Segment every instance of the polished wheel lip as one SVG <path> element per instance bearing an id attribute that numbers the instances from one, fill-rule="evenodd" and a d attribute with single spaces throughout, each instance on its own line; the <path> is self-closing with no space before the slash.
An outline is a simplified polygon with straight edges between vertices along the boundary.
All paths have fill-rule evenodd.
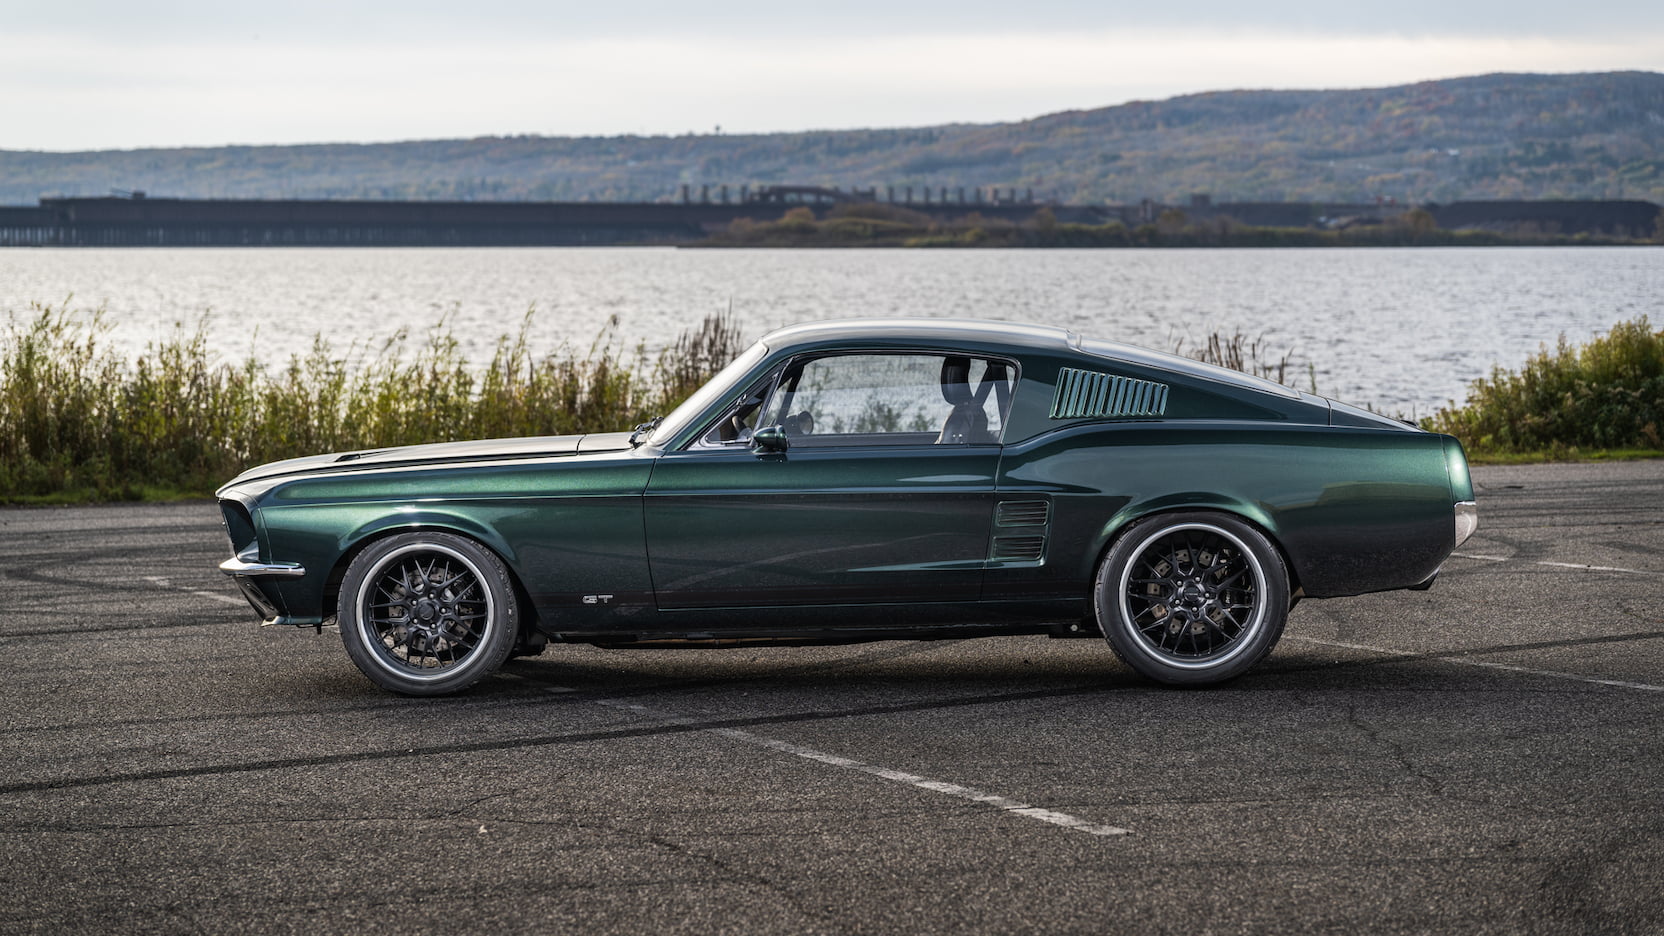
<path id="1" fill-rule="evenodd" d="M 422 541 L 405 544 L 378 558 L 372 571 L 365 576 L 355 595 L 356 631 L 369 656 L 380 668 L 405 680 L 425 684 L 453 678 L 472 669 L 485 658 L 482 648 L 486 644 L 492 629 L 501 625 L 495 620 L 497 607 L 485 574 L 477 562 L 456 549 L 439 543 Z M 431 669 L 413 667 L 390 656 L 388 650 L 382 643 L 381 635 L 373 629 L 366 608 L 378 583 L 399 560 L 414 553 L 438 553 L 458 561 L 476 581 L 485 609 L 485 623 L 474 646 L 458 661 Z"/>
<path id="2" fill-rule="evenodd" d="M 1132 550 L 1119 579 L 1116 602 L 1116 609 L 1122 626 L 1140 652 L 1162 664 L 1180 669 L 1198 671 L 1219 668 L 1244 652 L 1266 625 L 1266 576 L 1262 565 L 1252 549 L 1236 534 L 1215 524 L 1194 521 L 1163 526 L 1148 535 Z M 1159 540 L 1187 530 L 1200 531 L 1223 538 L 1236 547 L 1253 577 L 1255 600 L 1252 617 L 1228 644 L 1223 652 L 1203 657 L 1183 657 L 1152 645 L 1134 619 L 1129 603 L 1128 589 L 1134 572 L 1146 551 Z"/>

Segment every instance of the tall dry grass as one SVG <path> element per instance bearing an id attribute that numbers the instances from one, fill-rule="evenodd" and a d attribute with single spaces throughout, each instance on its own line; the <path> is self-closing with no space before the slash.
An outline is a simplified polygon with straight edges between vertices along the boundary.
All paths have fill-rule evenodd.
<path id="1" fill-rule="evenodd" d="M 530 311 L 516 334 L 499 338 L 492 360 L 483 368 L 470 366 L 443 320 L 416 340 L 403 330 L 382 341 L 341 351 L 319 335 L 307 352 L 274 369 L 254 357 L 237 363 L 218 363 L 200 326 L 151 344 L 135 360 L 116 353 L 105 341 L 109 328 L 102 314 L 37 303 L 24 317 L 13 316 L 0 340 L 0 502 L 107 500 L 205 494 L 250 464 L 321 452 L 467 439 L 621 430 L 671 409 L 744 348 L 738 328 L 729 315 L 709 316 L 650 361 L 641 347 L 626 351 L 617 341 L 615 320 L 581 354 L 565 348 L 541 354 L 530 345 Z"/>
<path id="2" fill-rule="evenodd" d="M 1228 335 L 1214 330 L 1205 339 L 1190 350 L 1185 350 L 1186 338 L 1175 340 L 1174 353 L 1187 355 L 1193 359 L 1254 375 L 1288 385 L 1292 350 L 1279 357 L 1271 357 L 1272 352 L 1269 345 L 1263 337 L 1251 339 L 1239 330 Z"/>

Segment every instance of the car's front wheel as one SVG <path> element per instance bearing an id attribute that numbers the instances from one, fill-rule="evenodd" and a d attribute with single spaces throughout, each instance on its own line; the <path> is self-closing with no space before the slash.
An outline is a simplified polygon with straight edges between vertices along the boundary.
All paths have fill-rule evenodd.
<path id="1" fill-rule="evenodd" d="M 496 555 L 471 539 L 447 533 L 422 531 L 395 535 L 367 546 L 349 565 L 341 585 L 338 620 L 345 648 L 358 669 L 381 687 L 406 695 L 439 695 L 462 690 L 500 667 L 515 647 L 519 614 L 508 572 Z"/>
<path id="2" fill-rule="evenodd" d="M 1115 543 L 1101 563 L 1095 585 L 1095 610 L 1100 627 L 1118 656 L 1144 676 L 1164 683 L 1197 685 L 1218 682 L 1239 675 L 1267 655 L 1281 635 L 1289 606 L 1288 574 L 1280 552 L 1259 529 L 1228 515 L 1206 512 L 1161 514 L 1133 524 Z"/>

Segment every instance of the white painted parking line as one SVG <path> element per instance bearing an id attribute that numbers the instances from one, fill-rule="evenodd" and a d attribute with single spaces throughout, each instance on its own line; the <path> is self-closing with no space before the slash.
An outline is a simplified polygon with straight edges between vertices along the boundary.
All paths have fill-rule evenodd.
<path id="1" fill-rule="evenodd" d="M 165 577 L 153 576 L 145 576 L 144 579 L 162 588 L 171 590 L 241 607 L 247 606 L 247 601 L 239 597 L 185 587 L 175 586 Z"/>
<path id="2" fill-rule="evenodd" d="M 1538 669 L 1455 656 L 1426 657 L 1420 654 L 1395 649 L 1297 636 L 1284 636 L 1286 640 L 1364 651 L 1388 656 L 1426 658 L 1445 663 L 1509 671 L 1544 677 L 1576 681 L 1597 685 L 1656 692 L 1664 692 L 1664 685 L 1660 685 Z"/>
<path id="3" fill-rule="evenodd" d="M 1470 665 L 1563 679 L 1567 679 L 1603 685 L 1647 691 L 1664 692 L 1664 686 L 1628 681 L 1585 676 L 1554 671 L 1541 670 L 1507 664 L 1475 660 L 1452 660 L 1448 662 L 1460 662 Z"/>
<path id="4" fill-rule="evenodd" d="M 1650 576 L 1664 575 L 1664 572 L 1617 567 L 1589 565 L 1585 564 L 1540 560 L 1530 562 L 1540 566 L 1588 571 L 1611 572 L 1627 574 Z M 1452 552 L 1452 557 L 1491 562 L 1509 562 L 1513 557 Z"/>
<path id="5" fill-rule="evenodd" d="M 1615 572 L 1619 573 L 1654 576 L 1664 574 L 1660 572 L 1617 567 L 1599 566 L 1548 561 L 1536 561 L 1536 565 L 1591 571 Z"/>
<path id="6" fill-rule="evenodd" d="M 933 780 L 909 773 L 863 762 L 737 729 L 704 727 L 703 731 L 754 746 L 776 751 L 839 768 L 853 770 L 894 782 L 985 805 L 1013 814 L 1097 836 L 1116 836 L 1130 834 L 1129 829 L 1097 824 L 1074 816 L 961 785 Z M 694 720 L 632 704 L 603 700 L 596 704 L 627 711 L 670 724 L 697 725 Z"/>

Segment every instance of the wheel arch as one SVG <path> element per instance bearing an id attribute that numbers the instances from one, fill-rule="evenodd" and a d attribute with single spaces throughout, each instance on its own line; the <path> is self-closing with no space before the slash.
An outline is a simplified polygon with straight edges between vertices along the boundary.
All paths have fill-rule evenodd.
<path id="1" fill-rule="evenodd" d="M 1298 595 L 1301 586 L 1299 573 L 1272 517 L 1259 506 L 1210 494 L 1194 493 L 1176 494 L 1124 506 L 1111 517 L 1100 530 L 1095 548 L 1088 552 L 1091 562 L 1090 567 L 1084 571 L 1085 581 L 1095 582 L 1098 570 L 1116 544 L 1138 523 L 1164 515 L 1192 512 L 1207 512 L 1227 515 L 1252 527 L 1262 534 L 1277 552 L 1283 563 L 1287 575 L 1290 595 Z"/>
<path id="2" fill-rule="evenodd" d="M 323 603 L 326 615 L 338 606 L 341 586 L 348 568 L 357 557 L 376 543 L 394 536 L 417 532 L 437 532 L 466 537 L 493 554 L 504 566 L 520 609 L 518 627 L 521 637 L 533 631 L 537 616 L 515 560 L 515 551 L 490 527 L 460 515 L 442 511 L 412 511 L 377 518 L 360 526 L 342 540 L 343 546 L 325 581 Z"/>

